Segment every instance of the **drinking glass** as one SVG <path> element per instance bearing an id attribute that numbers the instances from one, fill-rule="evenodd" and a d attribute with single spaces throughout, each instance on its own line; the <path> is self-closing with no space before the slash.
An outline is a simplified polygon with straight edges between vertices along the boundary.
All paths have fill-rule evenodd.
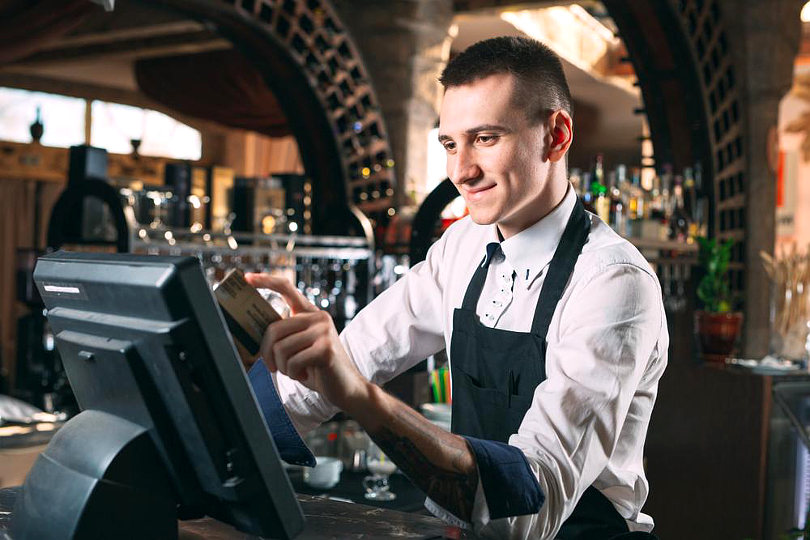
<path id="1" fill-rule="evenodd" d="M 366 465 L 371 475 L 364 478 L 363 485 L 366 491 L 365 498 L 377 501 L 390 501 L 396 499 L 396 494 L 391 492 L 388 479 L 390 475 L 396 471 L 397 467 L 395 463 L 390 460 L 376 444 L 372 441 L 369 445 L 366 455 Z"/>

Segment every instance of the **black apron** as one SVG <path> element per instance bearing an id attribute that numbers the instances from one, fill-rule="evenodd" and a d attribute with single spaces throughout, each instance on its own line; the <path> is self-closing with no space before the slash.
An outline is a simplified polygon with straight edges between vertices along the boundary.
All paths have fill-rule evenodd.
<path id="1" fill-rule="evenodd" d="M 454 311 L 454 327 L 451 339 L 452 374 L 452 433 L 507 443 L 510 435 L 516 433 L 531 403 L 535 389 L 546 377 L 545 369 L 546 335 L 556 306 L 571 275 L 578 257 L 587 239 L 591 222 L 578 198 L 576 204 L 549 267 L 538 301 L 530 334 L 485 327 L 476 314 L 476 306 L 486 278 L 488 264 L 479 265 L 468 287 L 461 308 Z M 603 540 L 628 533 L 626 522 L 606 497 L 591 485 L 584 493 L 571 515 L 563 524 L 556 538 L 568 540 Z"/>

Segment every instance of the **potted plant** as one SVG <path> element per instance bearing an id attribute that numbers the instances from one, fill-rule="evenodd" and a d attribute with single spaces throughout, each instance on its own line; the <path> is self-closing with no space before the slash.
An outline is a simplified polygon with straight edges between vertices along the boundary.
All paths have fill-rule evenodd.
<path id="1" fill-rule="evenodd" d="M 733 351 L 741 329 L 742 313 L 732 311 L 731 293 L 729 284 L 728 271 L 733 240 L 719 241 L 702 237 L 698 237 L 699 248 L 698 265 L 702 275 L 697 288 L 697 295 L 703 306 L 703 310 L 696 311 L 695 323 L 704 361 L 724 363 Z"/>

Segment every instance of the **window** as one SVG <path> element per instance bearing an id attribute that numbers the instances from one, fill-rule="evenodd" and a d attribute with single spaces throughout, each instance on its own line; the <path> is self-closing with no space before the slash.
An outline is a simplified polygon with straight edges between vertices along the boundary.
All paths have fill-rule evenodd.
<path id="1" fill-rule="evenodd" d="M 190 160 L 200 160 L 202 147 L 200 132 L 160 112 L 131 106 L 93 100 L 91 108 L 90 144 L 113 153 L 128 154 L 133 151 L 133 140 L 141 141 L 137 152 L 144 155 Z M 63 147 L 85 144 L 85 117 L 87 100 L 40 92 L 0 87 L 0 140 L 27 143 L 32 141 L 30 126 L 37 119 L 37 108 L 45 131 L 40 141 L 44 146 Z"/>
<path id="2" fill-rule="evenodd" d="M 199 160 L 201 156 L 201 136 L 199 131 L 183 124 L 160 112 L 124 105 L 99 101 L 93 101 L 92 106 L 91 145 L 105 149 L 113 153 L 131 153 L 133 149 L 132 140 L 140 140 L 138 152 L 143 155 L 158 156 L 178 159 Z"/>
<path id="3" fill-rule="evenodd" d="M 18 89 L 0 87 L 0 140 L 28 143 L 32 141 L 30 126 L 35 120 L 37 108 L 40 108 L 40 119 L 44 127 L 43 135 L 40 141 L 43 145 L 58 147 L 67 147 L 85 143 L 85 100 L 76 98 Z"/>

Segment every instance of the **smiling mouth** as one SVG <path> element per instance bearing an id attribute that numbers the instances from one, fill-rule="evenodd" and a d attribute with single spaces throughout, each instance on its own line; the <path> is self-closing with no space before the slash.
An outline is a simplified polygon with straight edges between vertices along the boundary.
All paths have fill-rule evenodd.
<path id="1" fill-rule="evenodd" d="M 467 191 L 467 200 L 475 201 L 483 197 L 485 193 L 489 191 L 496 186 L 494 184 L 489 186 L 480 188 L 472 189 Z"/>

